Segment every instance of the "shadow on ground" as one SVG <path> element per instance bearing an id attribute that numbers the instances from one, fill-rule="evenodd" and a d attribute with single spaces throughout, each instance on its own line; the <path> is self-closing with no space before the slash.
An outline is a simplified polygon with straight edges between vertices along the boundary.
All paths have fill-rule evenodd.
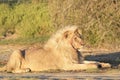
<path id="1" fill-rule="evenodd" d="M 94 55 L 87 55 L 85 56 L 85 60 L 91 60 L 89 61 L 93 60 L 91 61 L 97 61 L 101 62 L 110 63 L 113 68 L 118 68 L 118 67 L 120 63 L 120 52 L 115 52 L 111 53 L 101 53 Z"/>

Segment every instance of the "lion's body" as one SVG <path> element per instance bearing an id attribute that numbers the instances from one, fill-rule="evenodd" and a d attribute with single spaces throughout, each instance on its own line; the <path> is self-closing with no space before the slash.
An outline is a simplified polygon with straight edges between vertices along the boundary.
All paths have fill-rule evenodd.
<path id="1" fill-rule="evenodd" d="M 82 44 L 82 42 L 81 38 L 78 37 L 81 36 L 81 33 L 78 32 L 77 27 L 73 26 L 74 27 L 67 27 L 60 30 L 49 39 L 47 43 L 43 46 L 43 48 L 36 50 L 30 50 L 23 52 L 19 50 L 17 50 L 11 55 L 9 60 L 5 68 L 5 70 L 10 71 L 16 73 L 27 72 L 31 70 L 32 71 L 39 71 L 56 70 L 84 70 L 88 69 L 97 68 L 97 63 L 88 64 L 90 63 L 85 64 L 83 63 L 81 54 L 76 50 L 79 48 L 81 48 Z M 73 39 L 75 36 L 75 40 Z"/>

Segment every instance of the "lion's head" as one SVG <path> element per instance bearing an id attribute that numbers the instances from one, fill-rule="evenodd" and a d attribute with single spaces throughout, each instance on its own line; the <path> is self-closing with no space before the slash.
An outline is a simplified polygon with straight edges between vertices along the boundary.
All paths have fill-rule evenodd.
<path id="1" fill-rule="evenodd" d="M 50 38 L 45 46 L 50 47 L 54 48 L 53 47 L 56 49 L 62 49 L 60 50 L 69 49 L 73 49 L 77 50 L 82 48 L 83 46 L 82 33 L 77 26 L 68 26 L 59 30 Z"/>
<path id="2" fill-rule="evenodd" d="M 68 42 L 72 47 L 73 48 L 76 50 L 81 49 L 83 46 L 84 45 L 82 37 L 82 32 L 78 29 L 80 28 L 74 26 L 71 28 L 74 28 L 70 30 L 68 29 L 65 33 L 64 31 L 64 35 L 63 35 L 66 42 L 67 40 L 67 44 Z"/>

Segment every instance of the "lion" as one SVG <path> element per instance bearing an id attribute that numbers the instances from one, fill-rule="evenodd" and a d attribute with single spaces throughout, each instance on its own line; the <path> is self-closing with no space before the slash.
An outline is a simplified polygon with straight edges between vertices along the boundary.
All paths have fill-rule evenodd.
<path id="1" fill-rule="evenodd" d="M 84 43 L 82 39 L 82 34 L 80 30 L 79 31 L 79 27 L 75 26 L 68 26 L 59 30 L 53 35 L 52 36 L 46 43 L 47 44 L 44 44 L 42 48 L 35 50 L 28 50 L 24 51 L 20 50 L 15 50 L 11 55 L 6 65 L 2 68 L 1 67 L 1 71 L 4 71 L 16 73 L 20 73 L 34 71 L 42 71 L 57 70 L 72 71 L 81 70 L 94 69 L 98 69 L 98 67 L 100 64 L 99 62 L 93 61 L 84 61 L 84 59 L 81 54 L 80 51 L 84 45 Z"/>

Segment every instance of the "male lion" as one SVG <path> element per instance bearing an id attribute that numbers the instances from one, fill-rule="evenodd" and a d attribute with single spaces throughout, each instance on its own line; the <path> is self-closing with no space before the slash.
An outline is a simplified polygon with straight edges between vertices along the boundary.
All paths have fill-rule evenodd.
<path id="1" fill-rule="evenodd" d="M 21 50 L 17 50 L 12 53 L 8 62 L 4 68 L 1 69 L 9 72 L 18 73 L 33 71 L 40 71 L 57 70 L 67 70 L 65 71 L 72 70 L 79 70 L 94 69 L 98 68 L 99 63 L 98 62 L 90 61 L 92 62 L 87 61 L 83 61 L 83 59 L 79 51 L 82 47 L 83 45 L 82 36 L 81 38 L 81 33 L 78 28 L 79 27 L 73 26 L 69 26 L 62 29 L 61 29 L 54 34 L 43 47 L 43 48 L 36 50 L 29 50 L 23 53 Z"/>

